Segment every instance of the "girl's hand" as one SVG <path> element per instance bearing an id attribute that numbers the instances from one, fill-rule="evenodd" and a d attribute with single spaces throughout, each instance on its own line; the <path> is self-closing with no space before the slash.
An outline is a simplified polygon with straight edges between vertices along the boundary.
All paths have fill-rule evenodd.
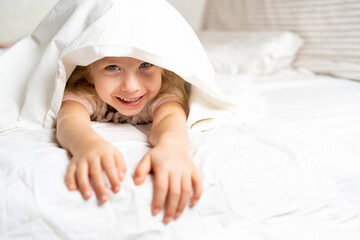
<path id="1" fill-rule="evenodd" d="M 157 145 L 147 153 L 143 158 L 135 171 L 134 177 L 134 181 L 137 186 L 143 183 L 147 174 L 151 171 L 154 173 L 154 192 L 152 206 L 152 215 L 157 215 L 165 204 L 165 212 L 163 220 L 164 223 L 168 223 L 173 219 L 177 219 L 182 213 L 191 196 L 191 206 L 194 206 L 200 198 L 202 191 L 202 183 L 200 175 L 194 163 L 185 149 L 175 146 L 165 146 Z"/>
<path id="2" fill-rule="evenodd" d="M 94 190 L 100 203 L 105 203 L 109 198 L 109 193 L 108 195 L 104 174 L 105 172 L 111 184 L 113 193 L 117 193 L 120 189 L 120 181 L 122 181 L 126 170 L 126 166 L 124 162 L 123 157 L 119 150 L 111 144 L 100 137 L 95 135 L 91 135 L 86 137 L 80 146 L 74 151 L 66 176 L 66 183 L 69 190 L 74 190 L 79 189 L 84 199 L 86 200 L 90 198 L 92 194 L 92 188 Z M 92 181 L 92 187 L 91 189 L 91 183 Z"/>

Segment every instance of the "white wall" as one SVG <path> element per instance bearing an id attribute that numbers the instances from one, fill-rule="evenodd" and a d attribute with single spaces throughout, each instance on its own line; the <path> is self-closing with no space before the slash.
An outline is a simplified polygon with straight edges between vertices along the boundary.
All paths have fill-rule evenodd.
<path id="1" fill-rule="evenodd" d="M 167 1 L 171 4 L 180 12 L 193 28 L 195 30 L 196 30 L 200 29 L 202 17 L 202 15 L 206 0 L 169 0 Z"/>

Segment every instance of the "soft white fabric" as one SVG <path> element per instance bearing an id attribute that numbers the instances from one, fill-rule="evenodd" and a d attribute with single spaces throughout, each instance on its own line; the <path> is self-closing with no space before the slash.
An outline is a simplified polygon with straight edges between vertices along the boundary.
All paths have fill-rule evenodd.
<path id="1" fill-rule="evenodd" d="M 143 186 L 135 186 L 132 179 L 135 168 L 148 149 L 147 136 L 151 126 L 134 126 L 127 124 L 117 124 L 93 122 L 94 130 L 121 150 L 127 165 L 127 171 L 119 193 L 111 195 L 108 203 L 100 207 L 95 197 L 85 202 L 78 191 L 71 192 L 66 189 L 64 179 L 69 160 L 67 152 L 59 147 L 55 140 L 55 131 L 51 129 L 13 129 L 0 134 L 0 240 L 30 240 L 34 239 L 69 240 L 95 239 L 114 240 L 147 240 L 151 239 L 172 240 L 287 240 L 291 239 L 302 240 L 360 240 L 360 98 L 360 83 L 347 80 L 287 71 L 260 77 L 245 75 L 236 77 L 223 75 L 218 79 L 220 88 L 227 94 L 239 91 L 251 81 L 268 103 L 266 119 L 245 125 L 237 120 L 207 132 L 190 131 L 191 153 L 203 179 L 203 194 L 197 206 L 192 209 L 188 207 L 180 218 L 167 225 L 162 224 L 163 211 L 156 217 L 151 216 L 151 204 L 153 187 L 151 175 L 147 177 Z"/>
<path id="2" fill-rule="evenodd" d="M 278 0 L 274 1 L 268 0 L 207 0 L 204 13 L 202 30 L 257 31 L 292 31 L 300 35 L 304 40 L 304 44 L 294 62 L 294 66 L 298 68 L 306 68 L 316 73 L 332 75 L 348 79 L 360 80 L 360 0 L 323 0 L 319 1 L 309 0 Z"/>
<path id="3" fill-rule="evenodd" d="M 244 74 L 263 75 L 272 73 L 285 68 L 290 68 L 293 61 L 297 53 L 303 42 L 298 35 L 291 32 L 276 32 L 256 31 L 252 32 L 248 31 L 204 31 L 198 32 L 198 36 L 203 45 L 210 60 L 215 70 L 220 73 L 236 75 L 237 74 Z"/>
<path id="4" fill-rule="evenodd" d="M 5 130 L 22 124 L 40 126 L 50 128 L 54 126 L 57 113 L 60 107 L 65 84 L 67 79 L 76 65 L 87 65 L 105 56 L 124 56 L 137 58 L 146 61 L 175 72 L 185 80 L 192 84 L 192 93 L 190 99 L 190 113 L 188 119 L 189 126 L 195 128 L 198 121 L 211 118 L 220 119 L 232 116 L 236 105 L 232 103 L 219 91 L 214 79 L 214 71 L 195 33 L 179 13 L 164 0 L 105 0 L 101 1 L 93 0 L 62 0 L 55 6 L 34 31 L 32 35 L 24 39 L 0 57 L 0 101 L 1 105 L 0 120 L 0 130 Z M 201 131 L 207 128 L 203 125 Z"/>

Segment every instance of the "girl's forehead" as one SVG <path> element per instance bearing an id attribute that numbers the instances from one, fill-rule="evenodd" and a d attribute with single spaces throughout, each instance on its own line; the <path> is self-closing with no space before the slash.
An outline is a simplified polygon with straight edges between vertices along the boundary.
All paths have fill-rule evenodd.
<path id="1" fill-rule="evenodd" d="M 129 57 L 105 57 L 96 61 L 95 63 L 119 63 L 128 64 L 137 63 L 141 63 L 144 61 L 135 58 Z"/>

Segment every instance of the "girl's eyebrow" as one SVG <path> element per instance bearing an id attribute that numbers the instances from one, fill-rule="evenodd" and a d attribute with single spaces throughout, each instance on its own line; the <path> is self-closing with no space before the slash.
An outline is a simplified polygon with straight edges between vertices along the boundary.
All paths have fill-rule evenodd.
<path id="1" fill-rule="evenodd" d="M 103 58 L 101 61 L 104 63 L 111 63 L 118 62 L 115 58 L 107 57 L 108 58 Z"/>
<path id="2" fill-rule="evenodd" d="M 122 63 L 122 59 L 118 59 L 117 57 L 105 57 L 102 59 L 100 60 L 103 61 L 105 63 L 115 63 L 120 64 Z M 134 62 L 135 65 L 137 61 L 138 63 L 139 61 L 139 64 L 146 62 L 141 60 L 136 59 L 131 61 Z"/>

